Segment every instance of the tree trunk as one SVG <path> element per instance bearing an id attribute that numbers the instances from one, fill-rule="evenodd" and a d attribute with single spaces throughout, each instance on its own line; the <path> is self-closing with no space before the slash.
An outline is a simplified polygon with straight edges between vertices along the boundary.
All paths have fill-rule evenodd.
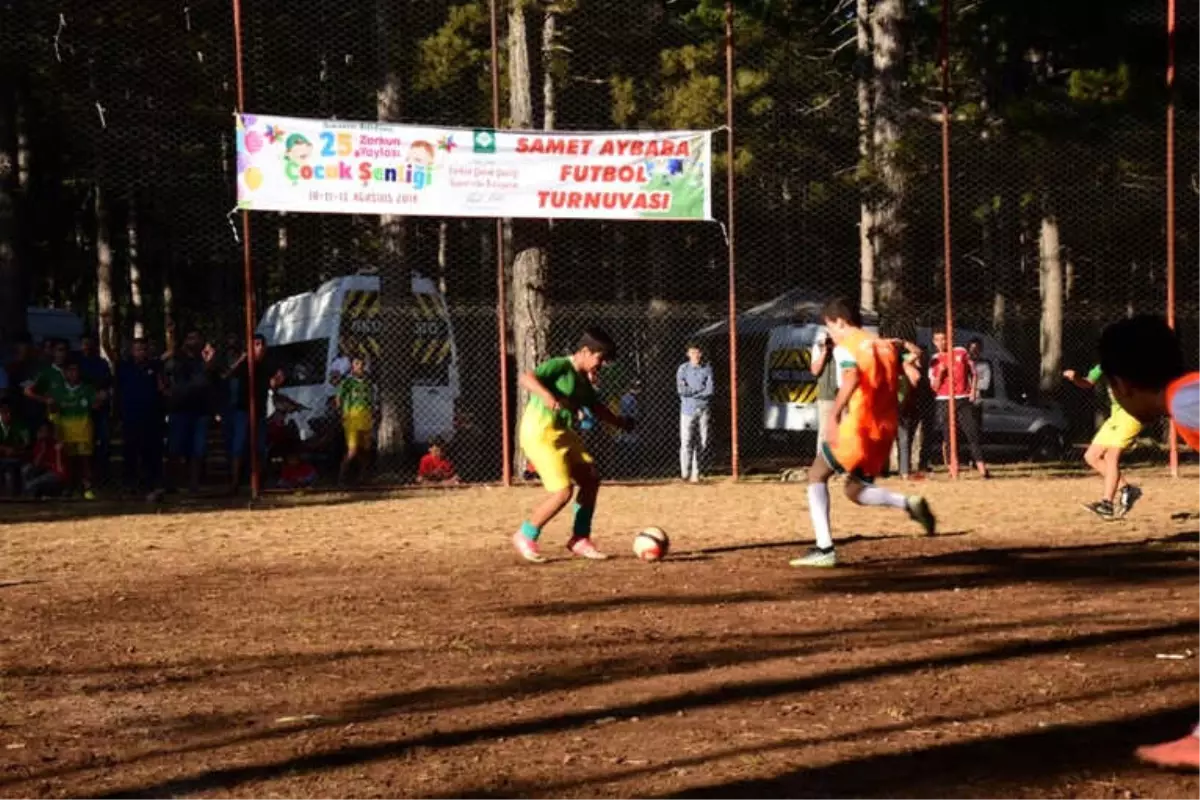
<path id="1" fill-rule="evenodd" d="M 872 172 L 872 131 L 873 115 L 871 81 L 870 0 L 856 0 L 856 84 L 860 163 L 863 168 Z M 874 231 L 874 215 L 872 205 L 873 187 L 869 184 L 861 189 L 859 235 L 860 255 L 861 293 L 860 305 L 864 311 L 877 312 Z"/>
<path id="2" fill-rule="evenodd" d="M 381 349 L 386 355 L 372 368 L 379 394 L 378 450 L 383 470 L 394 471 L 401 465 L 412 438 L 412 396 L 411 347 L 414 309 L 411 288 L 411 268 L 408 262 L 408 227 L 405 218 L 397 215 L 380 215 L 380 302 L 384 336 L 392 345 Z M 396 122 L 402 120 L 404 104 L 404 77 L 401 59 L 405 57 L 403 22 L 394 16 L 395 0 L 376 0 L 376 20 L 381 76 L 376 98 L 378 120 Z"/>
<path id="3" fill-rule="evenodd" d="M 173 257 L 166 263 L 162 279 L 162 303 L 164 336 L 162 341 L 163 349 L 173 350 L 175 343 L 174 309 L 173 305 L 174 293 L 172 281 L 173 268 L 175 261 Z"/>
<path id="4" fill-rule="evenodd" d="M 141 270 L 139 262 L 137 216 L 136 199 L 131 197 L 129 203 L 126 224 L 126 238 L 127 246 L 126 251 L 128 270 L 128 282 L 130 297 L 130 315 L 132 319 L 132 334 L 134 338 L 145 337 L 143 299 L 141 280 Z"/>
<path id="5" fill-rule="evenodd" d="M 1058 218 L 1048 206 L 1044 205 L 1039 234 L 1039 287 L 1041 300 L 1040 363 L 1040 388 L 1044 393 L 1058 384 L 1061 371 L 1063 344 L 1064 277 Z"/>
<path id="6" fill-rule="evenodd" d="M 115 363 L 117 353 L 116 346 L 115 319 L 113 285 L 113 260 L 111 244 L 107 203 L 104 190 L 98 184 L 94 189 L 94 209 L 96 229 L 96 278 L 97 300 L 97 331 L 100 354 L 111 363 Z"/>
<path id="7" fill-rule="evenodd" d="M 10 82 L 0 78 L 0 338 L 8 341 L 27 332 L 26 289 L 23 271 L 17 255 L 17 175 L 19 159 L 16 125 L 16 95 Z"/>
<path id="8" fill-rule="evenodd" d="M 902 311 L 906 305 L 907 283 L 905 272 L 905 222 L 903 206 L 906 194 L 906 180 L 900 160 L 900 146 L 904 108 L 902 94 L 905 75 L 903 29 L 905 14 L 905 0 L 878 0 L 871 18 L 873 107 L 872 150 L 878 192 L 874 209 L 875 272 L 877 280 L 877 303 L 883 312 Z"/>
<path id="9" fill-rule="evenodd" d="M 513 349 L 517 374 L 531 370 L 548 357 L 549 320 L 547 304 L 547 287 L 548 267 L 546 246 L 549 234 L 548 223 L 536 220 L 510 221 L 514 254 L 511 287 Z M 524 3 L 513 0 L 508 17 L 509 119 L 513 129 L 532 129 L 532 81 Z M 555 116 L 555 89 L 553 71 L 549 62 L 543 58 L 544 121 L 546 129 L 551 129 Z M 554 40 L 557 11 L 551 6 L 546 9 L 543 20 L 543 49 Z M 518 475 L 525 469 L 525 459 L 518 447 L 515 451 L 514 470 Z M 522 389 L 518 389 L 517 408 L 524 409 L 529 395 Z"/>

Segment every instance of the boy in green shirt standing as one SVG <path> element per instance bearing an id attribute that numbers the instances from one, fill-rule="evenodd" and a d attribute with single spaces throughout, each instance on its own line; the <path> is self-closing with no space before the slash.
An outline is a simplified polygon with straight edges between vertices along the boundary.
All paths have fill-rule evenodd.
<path id="1" fill-rule="evenodd" d="M 362 356 L 355 356 L 351 362 L 350 374 L 341 380 L 334 400 L 341 413 L 346 445 L 346 452 L 339 471 L 339 483 L 344 481 L 350 465 L 362 453 L 368 453 L 372 446 L 374 389 L 365 374 L 365 362 Z M 360 465 L 360 479 L 366 467 Z"/>
<path id="2" fill-rule="evenodd" d="M 70 475 L 79 477 L 83 498 L 90 500 L 95 499 L 91 477 L 91 460 L 94 436 L 92 424 L 92 411 L 102 404 L 106 396 L 105 392 L 95 390 L 92 386 L 82 383 L 80 365 L 75 360 L 67 363 L 63 371 L 63 384 L 51 386 L 47 395 L 30 395 L 46 405 L 54 422 L 56 437 L 68 462 Z"/>
<path id="3" fill-rule="evenodd" d="M 520 447 L 528 459 L 536 464 L 539 478 L 549 494 L 533 511 L 512 538 L 514 546 L 525 560 L 542 564 L 546 559 L 539 553 L 538 540 L 543 527 L 565 507 L 574 493 L 573 484 L 578 486 L 572 532 L 567 548 L 575 555 L 591 559 L 607 559 L 591 542 L 591 528 L 600 481 L 594 460 L 573 426 L 576 420 L 589 425 L 593 418 L 630 431 L 634 422 L 611 412 L 597 397 L 593 380 L 601 367 L 616 358 L 616 346 L 607 333 L 597 328 L 585 329 L 574 355 L 551 359 L 519 377 L 519 385 L 531 394 L 518 430 Z"/>

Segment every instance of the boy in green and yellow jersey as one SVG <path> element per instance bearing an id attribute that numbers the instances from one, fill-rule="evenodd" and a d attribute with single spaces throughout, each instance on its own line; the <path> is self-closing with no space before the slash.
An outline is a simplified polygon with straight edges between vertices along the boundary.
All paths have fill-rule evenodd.
<path id="1" fill-rule="evenodd" d="M 347 450 L 342 462 L 339 474 L 339 482 L 344 481 L 351 463 L 370 450 L 372 445 L 374 389 L 365 372 L 365 361 L 360 355 L 352 358 L 350 373 L 338 385 L 335 401 L 341 412 Z M 365 468 L 360 466 L 360 478 Z"/>
<path id="2" fill-rule="evenodd" d="M 1103 495 L 1099 501 L 1085 504 L 1084 507 L 1103 519 L 1109 520 L 1123 517 L 1130 511 L 1142 492 L 1139 488 L 1127 483 L 1121 474 L 1120 461 L 1123 452 L 1133 444 L 1142 429 L 1142 423 L 1123 408 L 1109 390 L 1110 415 L 1097 431 L 1084 455 L 1085 462 L 1101 475 L 1103 482 Z M 1092 390 L 1104 377 L 1102 367 L 1098 364 L 1092 367 L 1083 378 L 1073 370 L 1065 370 L 1062 376 L 1083 390 Z"/>
<path id="3" fill-rule="evenodd" d="M 593 458 L 573 427 L 577 420 L 586 426 L 596 419 L 626 430 L 632 429 L 633 421 L 615 414 L 598 399 L 594 385 L 598 370 L 616 357 L 616 347 L 607 333 L 597 328 L 589 328 L 583 334 L 573 355 L 549 360 L 520 376 L 519 385 L 531 395 L 520 423 L 519 443 L 526 457 L 537 465 L 539 479 L 550 494 L 534 510 L 513 536 L 513 544 L 523 558 L 536 564 L 546 561 L 538 549 L 538 539 L 543 527 L 567 505 L 578 485 L 572 535 L 567 547 L 576 556 L 593 559 L 608 558 L 591 542 L 591 528 L 600 481 Z"/>
<path id="4" fill-rule="evenodd" d="M 62 383 L 50 385 L 47 394 L 30 394 L 32 398 L 46 405 L 54 422 L 56 439 L 68 464 L 69 475 L 79 479 L 83 497 L 90 500 L 95 498 L 91 477 L 91 460 L 94 436 L 91 417 L 93 411 L 103 403 L 107 394 L 81 382 L 80 364 L 76 361 L 70 361 L 64 366 Z"/>

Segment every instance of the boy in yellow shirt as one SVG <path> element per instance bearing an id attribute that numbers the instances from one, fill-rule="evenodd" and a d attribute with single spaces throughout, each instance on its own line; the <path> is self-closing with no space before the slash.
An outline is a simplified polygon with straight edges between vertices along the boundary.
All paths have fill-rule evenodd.
<path id="1" fill-rule="evenodd" d="M 335 401 L 342 414 L 342 421 L 347 449 L 339 473 L 339 483 L 343 482 L 352 462 L 368 454 L 372 446 L 374 389 L 366 375 L 364 358 L 356 355 L 351 362 L 350 374 L 341 380 L 338 386 Z M 359 476 L 363 474 L 365 467 L 360 465 Z"/>
<path id="2" fill-rule="evenodd" d="M 589 426 L 594 418 L 625 430 L 633 429 L 633 421 L 615 414 L 597 398 L 594 382 L 598 369 L 616 358 L 616 346 L 607 333 L 597 328 L 584 330 L 574 355 L 549 360 L 520 376 L 519 385 L 531 395 L 520 423 L 519 443 L 526 457 L 537 464 L 538 477 L 549 494 L 533 511 L 512 538 L 515 549 L 527 561 L 540 564 L 546 560 L 540 553 L 538 541 L 542 528 L 569 503 L 578 485 L 572 535 L 566 547 L 575 555 L 591 559 L 608 558 L 592 544 L 591 529 L 600 480 L 593 458 L 573 427 L 576 422 Z"/>

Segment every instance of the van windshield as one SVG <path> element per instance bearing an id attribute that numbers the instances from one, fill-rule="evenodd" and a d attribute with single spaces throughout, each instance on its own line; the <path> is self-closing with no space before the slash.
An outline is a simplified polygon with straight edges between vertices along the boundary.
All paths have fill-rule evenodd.
<path id="1" fill-rule="evenodd" d="M 311 386 L 325 383 L 329 343 L 329 338 L 324 338 L 273 346 L 269 347 L 269 354 L 285 373 L 285 386 Z"/>

